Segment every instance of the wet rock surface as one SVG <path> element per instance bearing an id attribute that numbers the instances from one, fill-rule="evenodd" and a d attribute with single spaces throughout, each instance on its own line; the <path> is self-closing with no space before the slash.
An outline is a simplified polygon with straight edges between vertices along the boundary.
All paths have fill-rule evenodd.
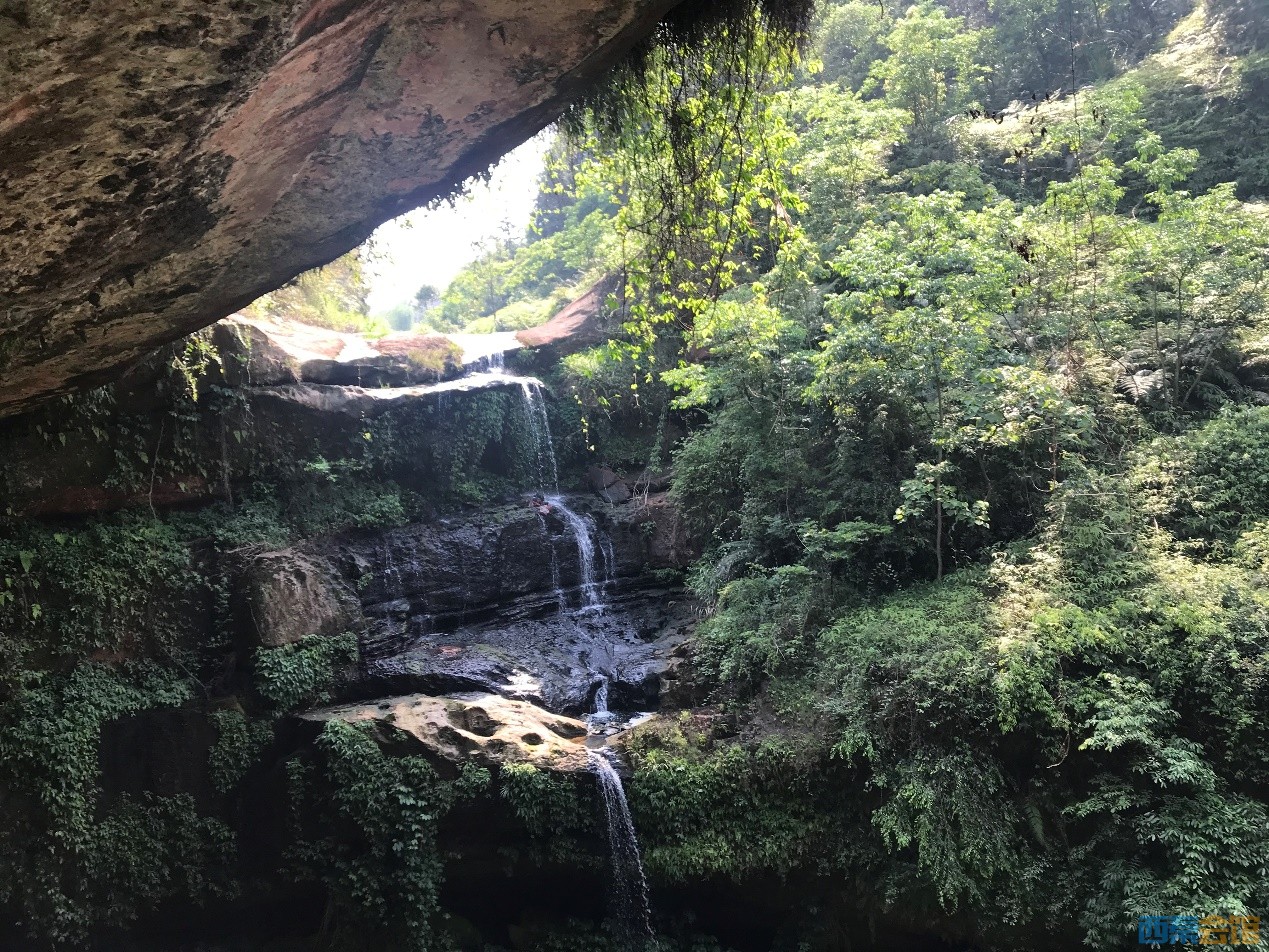
<path id="1" fill-rule="evenodd" d="M 673 652 L 685 641 L 694 618 L 680 593 L 655 589 L 628 595 L 602 608 L 556 610 L 548 604 L 538 616 L 514 620 L 502 618 L 486 623 L 420 636 L 397 653 L 366 661 L 364 678 L 357 689 L 372 694 L 411 690 L 441 692 L 480 689 L 539 704 L 549 709 L 580 716 L 593 708 L 596 690 L 605 679 L 609 682 L 609 704 L 620 711 L 653 710 L 659 703 L 663 677 L 673 668 Z"/>
<path id="2" fill-rule="evenodd" d="M 692 605 L 679 589 L 666 586 L 658 570 L 679 568 L 679 552 L 672 539 L 677 528 L 656 501 L 612 506 L 582 495 L 567 502 L 589 528 L 596 567 L 594 586 L 583 585 L 583 563 L 573 524 L 559 513 L 524 504 L 482 511 L 472 517 L 408 527 L 373 540 L 346 542 L 332 558 L 345 578 L 358 585 L 365 618 L 361 675 L 344 696 L 362 698 L 414 692 L 437 694 L 477 690 L 532 702 L 554 711 L 581 716 L 592 709 L 597 686 L 606 679 L 613 709 L 642 710 L 654 709 L 677 652 L 695 621 Z"/>

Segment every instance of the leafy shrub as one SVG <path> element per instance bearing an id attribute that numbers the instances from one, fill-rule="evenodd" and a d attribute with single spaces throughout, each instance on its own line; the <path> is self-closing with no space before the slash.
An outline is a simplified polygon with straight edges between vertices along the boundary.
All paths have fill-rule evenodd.
<path id="1" fill-rule="evenodd" d="M 273 739 L 274 734 L 272 721 L 265 719 L 248 719 L 242 712 L 235 710 L 215 711 L 212 716 L 217 728 L 217 741 L 209 756 L 209 768 L 213 785 L 220 793 L 228 793 L 234 789 L 259 757 L 262 751 Z"/>
<path id="2" fill-rule="evenodd" d="M 0 643 L 7 657 L 10 675 L 29 659 L 78 659 L 98 651 L 167 654 L 177 651 L 186 629 L 186 611 L 200 586 L 187 543 L 171 525 L 140 513 L 126 513 L 91 521 L 80 527 L 50 528 L 31 523 L 12 524 L 0 540 Z"/>
<path id="3" fill-rule="evenodd" d="M 356 950 L 390 947 L 415 952 L 430 952 L 437 947 L 438 889 L 444 872 L 437 841 L 438 823 L 455 801 L 455 785 L 441 781 L 422 757 L 392 757 L 383 752 L 363 727 L 330 720 L 316 741 L 316 760 L 307 764 L 292 762 L 292 789 L 301 823 L 293 860 L 298 875 L 325 884 L 335 913 L 333 927 L 341 948 Z"/>
<path id="4" fill-rule="evenodd" d="M 225 880 L 232 851 L 232 836 L 220 822 L 198 816 L 189 797 L 126 799 L 108 806 L 100 800 L 98 751 L 102 726 L 109 721 L 150 708 L 178 705 L 189 698 L 189 685 L 152 665 L 117 669 L 86 662 L 63 674 L 26 674 L 0 709 L 0 784 L 8 792 L 0 811 L 0 899 L 34 939 L 77 942 L 102 925 L 124 924 L 168 897 L 198 899 L 229 887 Z"/>
<path id="5" fill-rule="evenodd" d="M 1230 411 L 1180 437 L 1158 439 L 1147 449 L 1136 480 L 1148 491 L 1153 513 L 1180 538 L 1226 545 L 1269 515 L 1269 408 L 1257 407 Z"/>
<path id="6" fill-rule="evenodd" d="M 499 770 L 499 791 L 501 797 L 535 837 L 558 836 L 590 827 L 586 820 L 589 813 L 584 809 L 575 784 L 569 780 L 554 775 L 527 763 L 506 763 Z"/>
<path id="7" fill-rule="evenodd" d="M 329 700 L 329 690 L 335 680 L 340 665 L 354 661 L 358 656 L 357 636 L 347 633 L 334 637 L 308 636 L 293 644 L 279 647 L 258 649 L 255 656 L 256 687 L 260 694 L 278 709 L 284 711 Z"/>

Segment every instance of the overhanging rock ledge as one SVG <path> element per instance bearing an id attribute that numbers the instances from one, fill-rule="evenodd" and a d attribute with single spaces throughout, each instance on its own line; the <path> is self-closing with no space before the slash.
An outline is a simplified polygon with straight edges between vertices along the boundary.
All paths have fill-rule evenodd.
<path id="1" fill-rule="evenodd" d="M 655 27 L 675 0 L 42 0 L 0 2 L 0 417 L 19 412 L 60 393 L 102 383 L 153 348 L 218 319 L 304 270 L 330 260 L 362 241 L 378 223 L 443 194 L 555 119 L 566 105 Z"/>

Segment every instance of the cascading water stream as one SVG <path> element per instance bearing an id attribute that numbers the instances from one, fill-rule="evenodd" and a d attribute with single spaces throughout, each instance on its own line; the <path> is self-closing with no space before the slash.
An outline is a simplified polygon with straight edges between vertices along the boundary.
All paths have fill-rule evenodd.
<path id="1" fill-rule="evenodd" d="M 604 751 L 591 749 L 588 753 L 590 764 L 596 776 L 605 812 L 613 876 L 613 904 L 614 918 L 628 940 L 642 945 L 653 938 L 647 885 L 634 826 L 620 776 Z"/>
<path id="2" fill-rule="evenodd" d="M 616 560 L 612 542 L 589 515 L 581 515 L 569 506 L 559 491 L 559 476 L 542 383 L 536 379 L 506 373 L 502 351 L 479 342 L 466 341 L 470 372 L 460 380 L 434 386 L 432 390 L 443 391 L 487 383 L 517 384 L 522 397 L 526 422 L 532 443 L 539 496 L 536 508 L 546 532 L 545 512 L 559 512 L 577 545 L 582 612 L 604 610 L 603 596 L 616 573 Z M 604 810 L 613 875 L 612 895 L 614 918 L 629 949 L 646 950 L 653 939 L 647 883 L 634 827 L 622 781 L 606 749 L 587 749 L 591 770 L 595 774 Z M 609 677 L 602 677 L 594 693 L 593 713 L 589 717 L 592 733 L 602 734 L 615 717 L 609 710 Z M 552 541 L 552 581 L 562 612 L 566 607 Z M 602 561 L 602 579 L 596 576 L 596 547 Z"/>
<path id="3" fill-rule="evenodd" d="M 606 533 L 601 533 L 599 539 L 603 565 L 603 577 L 601 581 L 601 593 L 606 594 L 615 579 L 616 573 L 616 561 L 615 550 L 610 536 Z"/>
<path id="4" fill-rule="evenodd" d="M 592 609 L 603 609 L 600 590 L 596 581 L 595 564 L 595 551 L 591 521 L 571 509 L 559 495 L 547 497 L 547 502 L 560 512 L 569 526 L 577 544 L 579 567 L 579 587 L 583 601 L 583 608 Z"/>
<path id="5" fill-rule="evenodd" d="M 463 338 L 464 351 L 469 356 L 467 373 L 460 379 L 429 387 L 443 397 L 448 390 L 468 388 L 474 384 L 516 384 L 521 392 L 525 419 L 532 444 L 534 474 L 539 491 L 552 494 L 543 500 L 564 518 L 577 546 L 580 578 L 579 583 L 583 610 L 599 610 L 603 608 L 602 596 L 612 575 L 613 558 L 611 542 L 601 534 L 589 516 L 583 517 L 573 510 L 559 493 L 559 479 L 552 434 L 541 382 L 535 378 L 510 374 L 505 371 L 504 351 L 496 348 L 519 346 L 512 336 L 509 341 L 487 342 L 477 340 L 474 334 Z M 562 611 L 568 608 L 560 584 L 553 549 L 552 554 L 553 584 Z M 597 580 L 595 547 L 598 534 L 603 562 L 603 580 Z"/>
<path id="6" fill-rule="evenodd" d="M 524 403 L 527 420 L 533 440 L 537 471 L 538 486 L 544 490 L 552 490 L 558 494 L 558 473 L 552 437 L 541 383 L 534 378 L 507 378 L 519 383 Z"/>

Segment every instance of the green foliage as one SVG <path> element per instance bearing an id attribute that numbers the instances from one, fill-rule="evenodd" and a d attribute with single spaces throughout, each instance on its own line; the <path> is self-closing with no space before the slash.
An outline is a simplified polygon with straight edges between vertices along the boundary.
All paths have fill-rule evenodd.
<path id="1" fill-rule="evenodd" d="M 20 675 L 23 667 L 79 659 L 97 652 L 131 652 L 170 656 L 179 651 L 200 585 L 186 541 L 171 525 L 134 512 L 53 529 L 29 522 L 9 522 L 0 544 L 0 646 L 5 658 L 5 678 Z"/>
<path id="2" fill-rule="evenodd" d="M 571 780 L 556 776 L 526 763 L 506 763 L 499 770 L 499 794 L 515 815 L 528 829 L 532 836 L 543 839 L 567 836 L 589 829 L 588 814 L 575 784 Z"/>
<path id="3" fill-rule="evenodd" d="M 279 647 L 258 649 L 254 657 L 255 683 L 260 695 L 281 712 L 329 700 L 329 689 L 334 683 L 342 665 L 355 661 L 358 655 L 357 636 L 348 633 L 334 637 L 308 636 L 293 644 Z"/>
<path id="4" fill-rule="evenodd" d="M 420 321 L 435 329 L 487 333 L 525 328 L 540 325 L 581 294 L 613 265 L 615 239 L 612 218 L 616 208 L 603 191 L 577 182 L 578 153 L 556 146 L 554 163 L 541 182 L 534 223 L 524 241 L 508 239 L 496 242 L 459 273 L 440 296 L 437 307 L 420 312 Z"/>
<path id="5" fill-rule="evenodd" d="M 437 944 L 438 889 L 444 871 L 436 837 L 439 822 L 455 801 L 454 785 L 441 781 L 422 757 L 393 757 L 383 752 L 365 728 L 330 720 L 316 742 L 317 759 L 308 770 L 292 769 L 293 790 L 301 823 L 300 840 L 292 855 L 297 874 L 326 884 L 334 913 L 333 929 L 342 948 L 354 950 L 389 947 L 430 952 Z"/>
<path id="6" fill-rule="evenodd" d="M 696 662 L 719 683 L 756 685 L 804 659 L 807 630 L 817 604 L 819 580 L 804 565 L 780 566 L 768 573 L 743 577 L 727 583 L 718 592 L 719 612 L 697 629 Z"/>
<path id="7" fill-rule="evenodd" d="M 1258 407 L 1233 410 L 1178 438 L 1161 438 L 1146 448 L 1138 478 L 1151 497 L 1150 512 L 1179 537 L 1223 552 L 1244 533 L 1254 532 L 1269 515 L 1266 505 L 1269 495 L 1269 473 L 1265 463 L 1269 449 L 1269 409 Z"/>
<path id="8" fill-rule="evenodd" d="M 1185 2 L 1163 2 L 1144 6 L 1125 0 L 991 0 L 985 5 L 994 33 L 993 54 L 999 73 L 992 81 L 1001 104 L 1024 93 L 1044 93 L 1072 85 L 1083 85 L 1108 79 L 1159 44 L 1178 17 L 1189 8 Z"/>
<path id="9" fill-rule="evenodd" d="M 874 63 L 869 79 L 879 85 L 888 104 L 908 111 L 914 137 L 925 142 L 932 141 L 940 124 L 949 117 L 970 107 L 976 100 L 975 83 L 986 70 L 978 58 L 991 37 L 989 32 L 966 29 L 963 19 L 951 17 L 931 2 L 910 6 L 903 17 L 896 19 L 890 31 L 881 41 L 891 55 Z"/>
<path id="10" fill-rule="evenodd" d="M 432 457 L 432 470 L 436 483 L 444 487 L 450 499 L 467 504 L 482 504 L 510 490 L 533 484 L 535 448 L 532 444 L 532 428 L 526 425 L 525 410 L 520 393 L 505 389 L 473 394 L 459 403 L 451 403 L 430 419 L 435 431 L 428 435 L 428 450 Z M 495 467 L 486 464 L 496 452 L 502 457 L 503 465 Z"/>
<path id="11" fill-rule="evenodd" d="M 1001 3 L 978 12 L 979 34 L 928 3 L 893 20 L 850 3 L 827 11 L 821 50 L 831 75 L 864 92 L 826 85 L 781 94 L 788 169 L 790 228 L 761 264 L 731 245 L 731 274 L 693 308 L 694 276 L 661 301 L 684 344 L 658 363 L 689 433 L 674 452 L 674 497 L 704 551 L 690 584 L 711 609 L 693 641 L 697 684 L 740 716 L 743 741 L 721 744 L 699 737 L 637 741 L 631 796 L 651 869 L 671 879 L 800 869 L 863 884 L 869 902 L 930 924 L 971 916 L 986 947 L 1016 948 L 1035 924 L 1061 922 L 1095 947 L 1116 948 L 1143 912 L 1254 909 L 1265 902 L 1263 720 L 1269 607 L 1255 586 L 1269 559 L 1258 450 L 1262 420 L 1260 375 L 1266 233 L 1261 210 L 1240 203 L 1231 184 L 1186 188 L 1199 157 L 1142 121 L 1143 88 L 1128 83 L 1029 109 L 1011 130 L 1019 188 L 966 148 L 964 110 L 1018 77 L 1070 65 L 1071 44 L 1046 26 L 1043 4 L 1024 10 Z M 1148 51 L 1177 12 L 1162 7 L 1100 49 L 1078 49 L 1076 67 L 1107 75 Z M 641 354 L 618 347 L 607 372 L 590 355 L 572 368 L 614 399 Z M 1068 28 L 1081 35 L 1131 16 L 1127 4 L 1072 5 Z M 705 215 L 661 245 L 679 253 L 715 236 Z M 727 165 L 737 193 L 752 196 L 745 173 Z M 1001 130 L 1015 120 L 980 116 L 974 123 Z M 656 279 L 635 292 L 656 303 Z"/>
<path id="12" fill-rule="evenodd" d="M 320 456 L 300 464 L 300 470 L 289 479 L 285 496 L 283 516 L 296 531 L 307 537 L 349 528 L 364 529 L 388 528 L 405 524 L 408 520 L 402 490 L 391 480 L 373 477 L 373 462 L 362 459 L 339 459 L 330 461 Z"/>
<path id="13" fill-rule="evenodd" d="M 628 791 L 635 822 L 645 845 L 644 857 L 651 874 L 673 882 L 720 875 L 741 878 L 761 872 L 787 873 L 802 863 L 815 863 L 817 850 L 838 831 L 835 818 L 823 808 L 813 765 L 800 758 L 795 747 L 776 742 L 755 748 L 729 744 L 711 752 L 689 752 L 687 756 L 653 746 L 636 751 L 636 772 Z"/>
<path id="14" fill-rule="evenodd" d="M 287 319 L 344 332 L 358 332 L 381 336 L 388 331 L 387 325 L 370 317 L 367 303 L 368 285 L 366 280 L 364 254 L 361 250 L 354 250 L 325 266 L 306 272 L 287 285 L 256 300 L 247 312 L 263 317 Z"/>
<path id="15" fill-rule="evenodd" d="M 874 62 L 883 58 L 886 52 L 882 42 L 889 26 L 885 11 L 880 5 L 852 0 L 829 6 L 822 12 L 822 20 L 815 32 L 815 48 L 821 63 L 823 80 L 836 81 L 853 90 L 858 91 L 868 77 Z"/>
<path id="16" fill-rule="evenodd" d="M 212 716 L 218 732 L 217 740 L 209 755 L 209 768 L 213 785 L 219 793 L 228 793 L 235 789 L 251 767 L 255 764 L 263 750 L 274 740 L 274 730 L 272 722 L 266 719 L 250 719 L 241 711 L 230 709 L 214 712 Z"/>
<path id="17" fill-rule="evenodd" d="M 91 928 L 127 922 L 167 897 L 201 898 L 227 887 L 225 875 L 232 853 L 232 838 L 222 823 L 198 816 L 189 797 L 127 799 L 107 805 L 100 801 L 98 746 L 105 723 L 149 708 L 177 706 L 189 698 L 189 684 L 152 665 L 118 669 L 86 662 L 64 674 L 28 673 L 16 684 L 0 711 L 0 780 L 7 794 L 0 812 L 0 840 L 4 865 L 0 899 L 32 939 L 80 942 Z"/>

